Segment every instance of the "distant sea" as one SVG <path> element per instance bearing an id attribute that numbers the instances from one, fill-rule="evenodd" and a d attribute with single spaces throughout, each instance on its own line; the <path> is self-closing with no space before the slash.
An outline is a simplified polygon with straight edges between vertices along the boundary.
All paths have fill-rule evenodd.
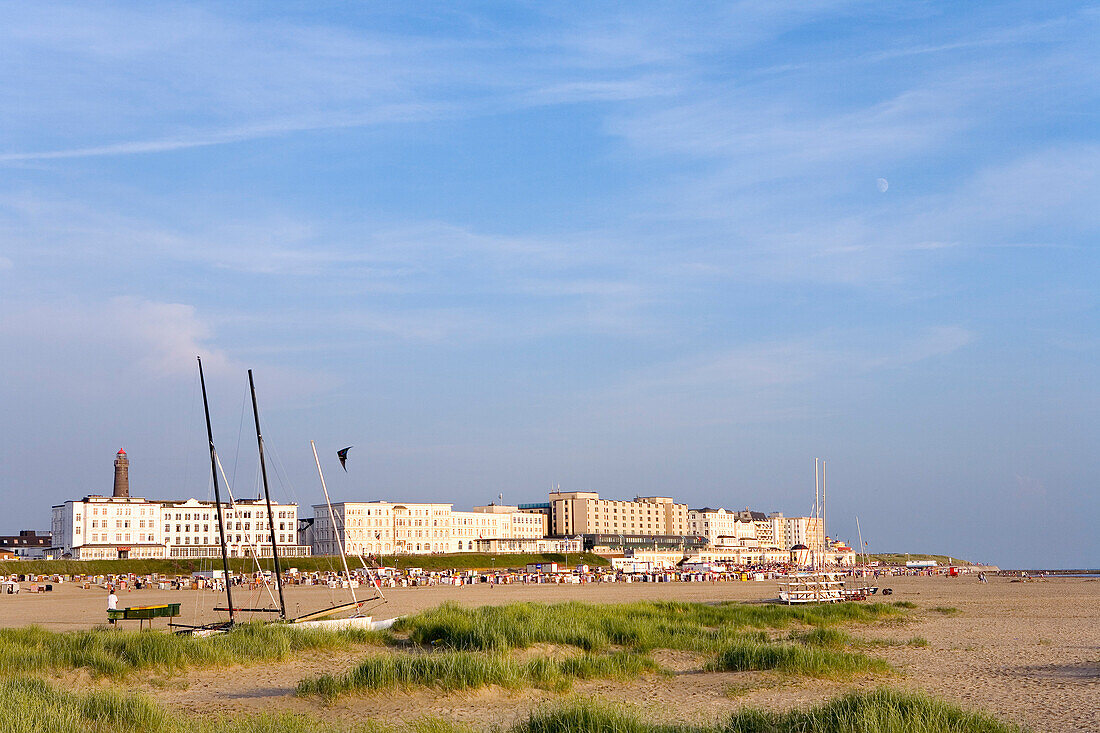
<path id="1" fill-rule="evenodd" d="M 1006 572 L 1018 573 L 1025 572 L 1031 575 L 1045 575 L 1049 577 L 1088 578 L 1096 578 L 1100 577 L 1100 569 L 1066 569 L 1021 569 L 1007 570 Z"/>

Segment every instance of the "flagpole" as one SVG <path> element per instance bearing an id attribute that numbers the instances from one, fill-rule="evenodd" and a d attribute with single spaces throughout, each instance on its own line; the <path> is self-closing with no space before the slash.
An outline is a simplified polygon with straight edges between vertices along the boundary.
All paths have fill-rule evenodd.
<path id="1" fill-rule="evenodd" d="M 313 440 L 310 441 L 320 478 L 330 517 L 332 528 L 341 557 L 347 580 L 349 584 L 349 589 L 353 602 L 358 602 L 354 590 L 347 562 L 342 538 L 337 529 L 334 513 L 327 489 L 316 448 Z"/>

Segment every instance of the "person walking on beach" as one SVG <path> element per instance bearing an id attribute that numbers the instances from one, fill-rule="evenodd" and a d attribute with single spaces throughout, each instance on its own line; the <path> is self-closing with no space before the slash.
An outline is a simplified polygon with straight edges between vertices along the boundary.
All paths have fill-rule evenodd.
<path id="1" fill-rule="evenodd" d="M 109 590 L 108 603 L 107 607 L 108 611 L 112 611 L 117 610 L 117 605 L 118 599 L 113 586 Z M 113 624 L 115 623 L 115 619 L 109 619 L 109 623 Z"/>

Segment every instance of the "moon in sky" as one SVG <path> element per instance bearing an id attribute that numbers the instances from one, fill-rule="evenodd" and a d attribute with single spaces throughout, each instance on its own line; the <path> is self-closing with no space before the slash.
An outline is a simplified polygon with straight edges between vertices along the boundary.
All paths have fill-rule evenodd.
<path id="1" fill-rule="evenodd" d="M 889 183 L 887 179 L 883 178 L 878 178 L 876 182 L 877 187 L 880 192 L 885 193 L 889 187 Z"/>

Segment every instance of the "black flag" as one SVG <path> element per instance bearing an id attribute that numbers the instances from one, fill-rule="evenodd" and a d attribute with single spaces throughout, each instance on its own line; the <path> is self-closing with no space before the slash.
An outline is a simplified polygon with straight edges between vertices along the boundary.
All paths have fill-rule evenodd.
<path id="1" fill-rule="evenodd" d="M 353 446 L 349 446 L 337 451 L 337 454 L 342 468 L 346 471 L 346 467 L 347 453 Z"/>

